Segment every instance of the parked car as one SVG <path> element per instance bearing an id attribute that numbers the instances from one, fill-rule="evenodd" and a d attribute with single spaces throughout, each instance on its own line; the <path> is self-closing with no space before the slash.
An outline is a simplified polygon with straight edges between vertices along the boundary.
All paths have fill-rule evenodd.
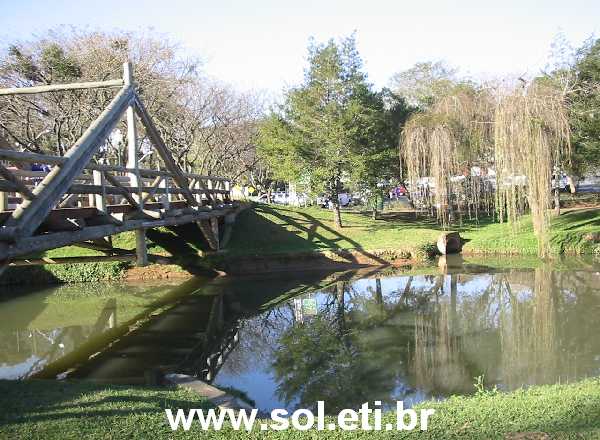
<path id="1" fill-rule="evenodd" d="M 339 203 L 341 207 L 346 207 L 351 204 L 352 198 L 349 193 L 344 192 L 338 194 Z M 317 205 L 323 208 L 330 208 L 330 203 L 331 201 L 329 197 L 322 195 L 317 198 Z"/>
<path id="2" fill-rule="evenodd" d="M 276 191 L 271 193 L 271 203 L 278 204 L 287 204 L 288 202 L 288 194 L 282 191 Z M 268 203 L 268 196 L 266 193 L 261 195 L 257 198 L 257 202 L 262 203 Z"/>

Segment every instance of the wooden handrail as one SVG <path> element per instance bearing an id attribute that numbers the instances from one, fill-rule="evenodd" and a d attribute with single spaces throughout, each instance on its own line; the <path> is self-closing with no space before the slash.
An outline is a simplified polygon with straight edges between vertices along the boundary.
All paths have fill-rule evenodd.
<path id="1" fill-rule="evenodd" d="M 90 89 L 95 88 L 111 88 L 122 87 L 124 83 L 123 79 L 116 79 L 118 80 L 113 80 L 90 82 L 63 84 L 54 84 L 41 86 L 6 88 L 0 89 L 0 96 L 31 94 L 45 93 L 57 91 Z"/>
<path id="2" fill-rule="evenodd" d="M 197 194 L 229 194 L 229 190 L 215 189 L 211 190 L 207 189 L 182 189 L 177 187 L 165 188 L 147 186 L 133 187 L 120 184 L 119 186 L 113 185 L 104 185 L 105 194 L 110 195 L 121 195 L 125 191 L 130 194 L 135 194 L 139 192 L 152 192 L 155 194 L 171 194 L 176 195 L 188 193 Z M 74 183 L 65 192 L 65 194 L 103 194 L 103 187 L 100 185 L 78 184 Z M 20 192 L 21 187 L 10 181 L 0 179 L 0 192 Z"/>
<path id="3" fill-rule="evenodd" d="M 60 165 L 66 163 L 67 158 L 59 156 L 50 155 L 28 152 L 22 152 L 4 149 L 0 149 L 0 159 L 17 163 L 21 162 L 28 163 L 34 163 L 54 165 Z M 88 163 L 84 169 L 101 171 L 130 173 L 138 170 L 125 167 L 113 165 L 108 165 L 92 163 Z M 139 168 L 140 175 L 148 177 L 155 177 L 159 176 L 174 177 L 174 174 L 166 170 L 159 170 L 145 169 Z M 195 178 L 204 180 L 223 181 L 231 181 L 227 178 L 189 173 L 183 173 L 183 175 L 189 178 Z"/>

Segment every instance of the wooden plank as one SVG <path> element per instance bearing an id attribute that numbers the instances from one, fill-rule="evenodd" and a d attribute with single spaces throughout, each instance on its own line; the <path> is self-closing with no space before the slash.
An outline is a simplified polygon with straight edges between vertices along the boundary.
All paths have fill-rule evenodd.
<path id="1" fill-rule="evenodd" d="M 17 95 L 30 94 L 45 93 L 57 91 L 72 90 L 79 90 L 97 88 L 112 88 L 121 87 L 125 84 L 124 83 L 123 79 L 89 82 L 62 84 L 54 84 L 42 86 L 7 88 L 0 89 L 0 96 Z"/>
<path id="2" fill-rule="evenodd" d="M 88 219 L 96 217 L 101 213 L 94 207 L 84 207 L 82 208 L 62 208 L 53 210 L 48 216 L 47 219 L 54 219 L 77 218 Z M 128 213 L 132 212 L 135 208 L 130 205 L 106 205 L 107 214 Z M 145 210 L 159 210 L 164 206 L 159 201 L 154 203 L 149 203 L 144 206 Z M 181 209 L 187 207 L 187 202 L 183 201 L 177 201 L 170 204 L 172 209 Z M 12 210 L 0 213 L 0 223 L 11 216 Z"/>
<path id="3" fill-rule="evenodd" d="M 115 185 L 102 187 L 101 185 L 79 184 L 72 184 L 64 194 L 102 194 L 104 190 L 107 195 L 137 194 L 139 191 L 146 192 L 152 192 L 155 194 L 182 194 L 186 192 L 186 189 L 176 188 L 171 188 L 149 187 L 143 186 L 139 188 L 126 187 L 120 182 L 116 181 L 120 186 Z M 15 191 L 15 186 L 9 182 L 0 180 L 0 190 Z M 205 194 L 207 191 L 200 189 L 190 190 L 191 194 Z M 227 192 L 224 190 L 211 191 L 220 194 Z"/>
<path id="4" fill-rule="evenodd" d="M 123 88 L 99 116 L 90 126 L 73 146 L 65 154 L 67 161 L 59 167 L 55 167 L 33 191 L 35 197 L 32 201 L 25 200 L 14 212 L 4 225 L 9 226 L 16 226 L 18 235 L 25 236 L 31 236 L 44 219 L 60 199 L 69 187 L 74 178 L 81 173 L 101 144 L 105 140 L 109 133 L 116 124 L 134 96 L 133 90 L 129 88 Z"/>
<path id="5" fill-rule="evenodd" d="M 202 220 L 196 223 L 197 224 L 204 237 L 213 251 L 219 251 L 219 239 L 218 235 L 215 235 L 212 223 L 211 223 L 210 219 Z"/>

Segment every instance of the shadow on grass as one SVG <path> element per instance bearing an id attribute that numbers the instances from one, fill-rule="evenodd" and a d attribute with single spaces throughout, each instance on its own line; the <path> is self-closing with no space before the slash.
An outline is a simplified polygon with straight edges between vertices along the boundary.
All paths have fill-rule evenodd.
<path id="1" fill-rule="evenodd" d="M 268 252 L 290 252 L 313 251 L 327 249 L 339 250 L 344 249 L 351 249 L 366 257 L 371 259 L 383 265 L 388 265 L 387 261 L 363 249 L 361 245 L 343 233 L 343 229 L 337 230 L 329 226 L 314 216 L 302 211 L 294 211 L 283 208 L 274 209 L 265 205 L 259 205 L 252 211 L 246 211 L 244 221 L 247 229 L 237 228 L 232 239 L 244 241 L 243 234 L 258 234 L 268 237 L 272 245 L 260 250 Z M 268 215 L 281 221 L 281 224 L 271 221 L 260 214 Z M 351 262 L 357 262 L 356 258 L 351 255 L 347 257 Z M 289 226 L 295 230 L 290 231 L 284 225 Z M 299 236 L 299 234 L 306 234 L 306 239 Z"/>
<path id="2" fill-rule="evenodd" d="M 184 225 L 174 226 L 162 230 L 157 228 L 147 230 L 147 237 L 152 241 L 154 245 L 163 249 L 173 256 L 173 263 L 192 274 L 209 276 L 216 274 L 211 269 L 202 267 L 199 252 L 210 251 L 210 247 L 199 227 L 194 223 L 189 223 Z"/>
<path id="3" fill-rule="evenodd" d="M 596 209 L 583 209 L 585 210 L 570 211 L 565 213 L 554 219 L 553 226 L 557 227 L 563 230 L 572 230 L 584 227 L 600 227 L 600 210 Z"/>
<path id="4" fill-rule="evenodd" d="M 412 229 L 445 230 L 435 217 L 413 211 L 388 211 L 379 213 L 375 224 L 367 227 L 368 231 L 391 230 L 404 227 Z M 480 216 L 477 220 L 463 218 L 462 223 L 451 224 L 448 229 L 453 231 L 464 232 L 475 231 L 490 225 L 497 223 L 493 216 Z M 371 218 L 371 212 L 367 211 L 362 211 L 357 213 L 366 218 Z"/>
<path id="5" fill-rule="evenodd" d="M 213 407 L 206 400 L 183 400 L 170 398 L 169 394 L 174 388 L 153 388 L 140 389 L 107 385 L 100 385 L 82 382 L 70 382 L 64 383 L 47 380 L 33 380 L 20 382 L 0 381 L 0 407 L 2 411 L 0 418 L 0 425 L 30 423 L 55 420 L 67 422 L 71 420 L 96 418 L 138 416 L 146 414 L 154 416 L 161 413 L 167 408 L 180 408 L 187 410 L 194 408 L 207 409 Z M 100 393 L 97 398 L 89 398 L 95 393 Z M 65 426 L 65 431 L 70 430 Z"/>

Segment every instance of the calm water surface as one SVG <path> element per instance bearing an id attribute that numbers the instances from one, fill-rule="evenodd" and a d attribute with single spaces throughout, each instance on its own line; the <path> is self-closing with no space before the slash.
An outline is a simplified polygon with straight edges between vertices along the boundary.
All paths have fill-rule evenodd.
<path id="1" fill-rule="evenodd" d="M 494 271 L 480 259 L 477 265 L 467 264 L 453 269 L 419 268 L 424 275 L 409 275 L 390 272 L 311 274 L 274 278 L 232 279 L 189 282 L 183 286 L 164 285 L 98 285 L 44 289 L 0 302 L 0 378 L 13 379 L 28 377 L 73 377 L 129 383 L 143 383 L 157 370 L 186 372 L 244 392 L 260 409 L 314 407 L 316 400 L 325 400 L 330 412 L 375 400 L 416 402 L 426 399 L 473 393 L 475 378 L 482 376 L 486 386 L 507 390 L 529 385 L 572 381 L 600 373 L 600 265 L 588 262 L 571 263 L 570 268 L 540 262 L 536 268 Z"/>

